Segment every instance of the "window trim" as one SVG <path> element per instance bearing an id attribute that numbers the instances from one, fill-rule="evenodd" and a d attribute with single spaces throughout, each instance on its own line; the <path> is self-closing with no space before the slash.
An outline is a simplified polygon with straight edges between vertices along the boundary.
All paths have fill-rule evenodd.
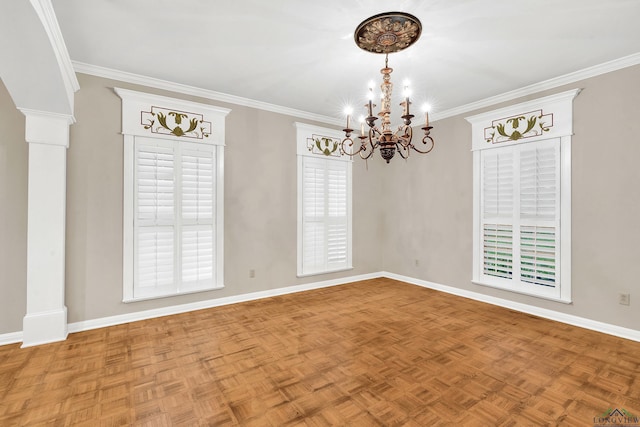
<path id="1" fill-rule="evenodd" d="M 224 159 L 225 117 L 231 110 L 219 107 L 118 88 L 113 89 L 122 100 L 123 174 L 123 302 L 127 303 L 215 290 L 224 288 Z M 202 289 L 193 289 L 152 296 L 136 297 L 134 291 L 134 278 L 136 269 L 134 263 L 134 242 L 135 230 L 134 226 L 135 204 L 135 145 L 136 137 L 141 137 L 169 141 L 173 143 L 194 142 L 213 146 L 216 157 L 215 210 L 215 262 L 216 268 L 213 286 Z M 199 117 L 201 126 L 199 134 L 195 131 L 191 136 L 155 133 L 147 126 L 149 122 L 144 120 L 144 115 L 158 106 L 180 112 L 194 111 L 196 113 L 188 113 Z"/>
<path id="2" fill-rule="evenodd" d="M 322 136 L 330 138 L 336 141 L 341 141 L 342 135 L 335 130 L 297 122 L 293 124 L 297 130 L 297 214 L 296 218 L 297 226 L 297 277 L 306 277 L 351 270 L 353 266 L 352 248 L 353 246 L 352 229 L 353 215 L 352 204 L 353 182 L 352 173 L 353 162 L 350 157 L 342 154 L 339 147 L 328 155 L 318 150 L 311 142 L 314 136 Z M 347 258 L 346 265 L 337 268 L 320 270 L 309 272 L 304 272 L 303 259 L 303 203 L 302 196 L 303 174 L 303 160 L 306 157 L 328 161 L 347 162 L 347 177 Z"/>
<path id="3" fill-rule="evenodd" d="M 573 100 L 581 90 L 576 89 L 466 118 L 472 125 L 473 177 L 473 250 L 472 283 L 517 293 L 568 304 L 572 303 L 571 294 L 571 144 L 573 130 Z M 481 151 L 488 149 L 500 149 L 500 147 L 558 138 L 560 146 L 559 160 L 560 176 L 560 215 L 559 246 L 560 250 L 559 261 L 559 277 L 557 293 L 552 296 L 504 286 L 501 280 L 487 280 L 483 274 L 482 233 L 481 192 Z M 527 111 L 538 111 L 547 115 L 547 123 L 552 124 L 547 129 L 523 138 L 500 140 L 494 137 L 496 125 Z"/>

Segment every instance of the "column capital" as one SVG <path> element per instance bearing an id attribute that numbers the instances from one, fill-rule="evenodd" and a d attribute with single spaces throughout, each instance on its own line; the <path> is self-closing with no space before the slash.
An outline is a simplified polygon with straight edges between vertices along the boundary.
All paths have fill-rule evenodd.
<path id="1" fill-rule="evenodd" d="M 25 140 L 29 143 L 35 143 L 64 146 L 68 149 L 69 141 L 69 126 L 76 122 L 73 115 L 62 114 L 19 108 L 26 118 L 25 127 Z"/>

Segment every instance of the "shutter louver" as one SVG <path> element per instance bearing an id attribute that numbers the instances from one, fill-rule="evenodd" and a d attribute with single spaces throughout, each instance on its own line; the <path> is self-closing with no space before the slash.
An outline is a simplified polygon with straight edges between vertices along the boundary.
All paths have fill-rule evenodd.
<path id="1" fill-rule="evenodd" d="M 500 151 L 502 150 L 491 150 L 484 154 L 483 174 L 483 213 L 485 218 L 511 218 L 513 211 L 513 178 L 514 174 L 513 165 L 513 154 L 512 150 Z"/>
<path id="2" fill-rule="evenodd" d="M 347 260 L 348 235 L 347 200 L 347 163 L 343 162 L 329 162 L 327 170 L 328 178 L 328 210 L 327 251 L 327 261 L 329 269 L 334 269 L 342 266 L 346 266 Z"/>
<path id="3" fill-rule="evenodd" d="M 555 287 L 557 271 L 557 240 L 559 193 L 559 165 L 557 159 L 559 155 L 557 145 L 541 143 L 530 147 L 524 146 L 520 152 L 520 216 L 521 220 L 520 235 L 521 269 L 521 280 L 528 283 L 550 287 Z"/>
<path id="4" fill-rule="evenodd" d="M 182 282 L 185 287 L 199 287 L 204 286 L 214 278 L 214 240 L 212 227 L 208 227 L 194 231 L 191 227 L 184 229 L 182 235 Z"/>
<path id="5" fill-rule="evenodd" d="M 181 201 L 182 211 L 181 275 L 183 288 L 192 290 L 209 286 L 213 283 L 215 267 L 215 234 L 214 230 L 215 194 L 214 178 L 216 174 L 215 167 L 215 154 L 213 147 L 204 145 L 194 149 L 186 148 L 182 150 L 181 161 L 181 171 L 182 193 Z"/>
<path id="6" fill-rule="evenodd" d="M 547 146 L 542 148 L 535 147 L 522 149 L 520 153 L 520 210 L 522 219 L 533 218 L 543 220 L 556 220 L 556 208 L 558 193 L 558 179 L 555 146 Z"/>
<path id="7" fill-rule="evenodd" d="M 174 189 L 174 166 L 175 154 L 172 148 L 151 144 L 139 144 L 136 151 L 136 212 L 135 223 L 137 227 L 136 232 L 136 250 L 134 254 L 136 267 L 136 285 L 133 296 L 140 297 L 152 296 L 167 289 L 172 287 L 175 278 L 174 269 L 174 258 L 175 230 L 173 224 L 175 198 Z"/>
<path id="8" fill-rule="evenodd" d="M 521 255 L 521 280 L 532 284 L 545 286 L 554 287 L 556 283 L 556 235 L 554 227 L 522 226 L 520 235 Z"/>
<path id="9" fill-rule="evenodd" d="M 150 224 L 157 224 L 162 221 L 172 221 L 174 214 L 174 154 L 172 149 L 154 146 L 141 146 L 138 150 L 136 159 L 137 185 L 137 220 Z"/>
<path id="10" fill-rule="evenodd" d="M 325 170 L 325 166 L 323 162 L 317 159 L 305 158 L 303 160 L 302 204 L 303 226 L 303 243 L 302 250 L 303 268 L 305 273 L 321 270 L 325 264 L 326 242 L 325 205 L 325 187 L 326 183 Z"/>
<path id="11" fill-rule="evenodd" d="M 174 234 L 172 228 L 162 227 L 140 227 L 137 234 L 138 244 L 138 249 L 137 254 L 138 288 L 143 294 L 146 291 L 153 293 L 156 289 L 161 287 L 172 286 L 174 281 Z"/>
<path id="12" fill-rule="evenodd" d="M 483 234 L 484 238 L 483 242 L 484 274 L 503 278 L 507 279 L 511 279 L 513 274 L 513 229 L 511 225 L 499 224 L 485 224 L 483 228 Z"/>
<path id="13" fill-rule="evenodd" d="M 511 222 L 513 217 L 514 199 L 513 177 L 514 173 L 513 163 L 514 155 L 512 150 L 490 150 L 484 154 L 482 182 L 483 226 L 483 268 L 484 274 L 511 280 L 513 273 L 513 229 Z"/>
<path id="14" fill-rule="evenodd" d="M 214 210 L 215 190 L 214 182 L 215 172 L 215 154 L 210 146 L 206 146 L 201 150 L 183 150 L 181 158 L 182 202 L 182 218 L 184 221 L 191 220 L 212 222 Z"/>

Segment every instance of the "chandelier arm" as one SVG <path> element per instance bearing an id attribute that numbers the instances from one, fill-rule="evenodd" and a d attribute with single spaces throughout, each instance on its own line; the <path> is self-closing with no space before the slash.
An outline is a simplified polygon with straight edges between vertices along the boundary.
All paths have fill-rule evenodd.
<path id="1" fill-rule="evenodd" d="M 349 137 L 345 137 L 342 141 L 340 149 L 343 155 L 344 154 L 349 155 L 350 157 L 354 156 L 362 151 L 363 151 L 364 145 L 361 145 L 359 149 L 357 151 L 353 152 L 347 151 L 345 148 L 345 144 L 348 140 L 349 143 L 348 146 L 351 147 L 354 145 L 354 141 Z"/>
<path id="2" fill-rule="evenodd" d="M 426 154 L 432 151 L 435 145 L 435 144 L 434 140 L 428 135 L 424 135 L 426 136 L 422 139 L 423 144 L 428 145 L 429 145 L 429 143 L 426 141 L 429 140 L 430 144 L 430 146 L 426 151 L 419 150 L 419 149 L 414 146 L 416 145 L 411 144 L 411 148 L 415 151 L 421 154 Z"/>
<path id="3" fill-rule="evenodd" d="M 366 152 L 366 150 L 360 150 L 359 155 L 361 159 L 366 160 L 372 157 L 372 156 L 374 152 L 373 150 L 369 151 L 369 152 L 366 156 L 362 154 L 364 153 L 362 152 Z"/>
<path id="4" fill-rule="evenodd" d="M 398 141 L 403 147 L 407 148 L 411 146 L 412 144 L 412 130 L 411 126 L 404 125 L 399 127 L 398 131 L 394 134 L 398 140 Z M 403 135 L 398 135 L 399 131 L 403 131 Z"/>
<path id="5" fill-rule="evenodd" d="M 404 159 L 406 160 L 409 156 L 409 152 L 408 147 L 411 145 L 406 146 L 402 144 L 396 143 L 397 149 L 398 154 Z M 407 151 L 407 155 L 405 156 L 403 153 L 403 151 Z"/>

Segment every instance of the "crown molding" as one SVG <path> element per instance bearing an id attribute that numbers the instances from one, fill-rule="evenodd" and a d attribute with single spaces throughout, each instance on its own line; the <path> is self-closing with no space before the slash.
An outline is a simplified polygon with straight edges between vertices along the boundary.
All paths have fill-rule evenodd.
<path id="1" fill-rule="evenodd" d="M 125 82 L 204 98 L 258 109 L 339 126 L 343 125 L 343 120 L 335 118 L 246 98 L 145 76 L 75 61 L 71 61 L 76 72 Z M 494 96 L 439 112 L 431 113 L 431 120 L 435 121 L 463 114 L 537 93 L 543 91 L 640 64 L 640 52 L 590 67 Z M 32 0 L 36 1 L 47 1 L 45 0 Z"/>
<path id="2" fill-rule="evenodd" d="M 510 101 L 519 98 L 580 81 L 586 79 L 640 64 L 640 52 L 580 70 L 504 93 L 467 104 L 439 112 L 434 112 L 431 116 L 433 121 L 463 114 L 480 109 L 492 106 L 499 103 Z"/>
<path id="3" fill-rule="evenodd" d="M 187 95 L 195 96 L 216 101 L 224 102 L 272 112 L 333 125 L 340 125 L 342 120 L 327 116 L 277 105 L 255 100 L 196 87 L 131 73 L 75 61 L 72 61 L 75 71 L 81 73 L 159 89 L 166 90 Z"/>

